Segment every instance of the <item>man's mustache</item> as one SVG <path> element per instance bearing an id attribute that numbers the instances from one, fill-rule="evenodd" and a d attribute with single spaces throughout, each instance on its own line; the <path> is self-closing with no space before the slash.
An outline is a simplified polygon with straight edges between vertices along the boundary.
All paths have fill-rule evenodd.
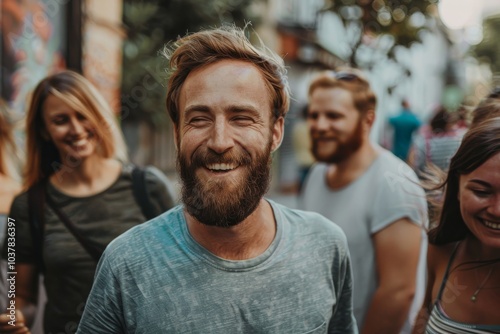
<path id="1" fill-rule="evenodd" d="M 221 154 L 209 149 L 204 150 L 195 152 L 192 157 L 192 166 L 205 166 L 209 164 L 228 164 L 243 165 L 247 165 L 251 163 L 252 159 L 249 153 L 245 151 L 237 152 L 239 151 L 233 150 Z"/>

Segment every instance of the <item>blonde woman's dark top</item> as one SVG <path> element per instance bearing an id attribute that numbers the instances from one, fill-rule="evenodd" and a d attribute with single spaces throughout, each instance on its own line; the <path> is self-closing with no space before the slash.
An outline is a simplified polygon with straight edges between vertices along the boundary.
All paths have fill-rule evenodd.
<path id="1" fill-rule="evenodd" d="M 46 333 L 71 333 L 75 332 L 83 311 L 85 303 L 92 286 L 97 263 L 69 231 L 49 207 L 45 204 L 44 215 L 45 231 L 43 241 L 43 254 L 45 285 L 48 300 L 45 306 L 44 329 Z M 142 223 L 146 220 L 133 194 L 131 172 L 133 166 L 124 166 L 117 180 L 109 187 L 100 193 L 86 197 L 71 197 L 59 191 L 49 183 L 46 190 L 48 195 L 86 238 L 91 243 L 104 248 L 115 238 L 132 227 Z M 16 222 L 16 263 L 35 263 L 37 259 L 30 230 L 28 200 L 28 193 L 24 192 L 15 198 L 10 215 Z M 174 205 L 173 193 L 166 177 L 154 168 L 146 168 L 146 186 L 150 202 L 159 214 L 166 211 Z"/>

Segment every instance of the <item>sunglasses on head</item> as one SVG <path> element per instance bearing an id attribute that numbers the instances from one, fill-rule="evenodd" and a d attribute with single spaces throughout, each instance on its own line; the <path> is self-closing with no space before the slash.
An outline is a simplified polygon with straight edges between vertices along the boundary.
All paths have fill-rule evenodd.
<path id="1" fill-rule="evenodd" d="M 494 88 L 487 97 L 488 98 L 493 98 L 497 99 L 500 98 L 500 86 L 499 88 L 498 86 Z"/>
<path id="2" fill-rule="evenodd" d="M 334 78 L 338 80 L 349 81 L 360 80 L 359 76 L 353 73 L 342 71 L 337 72 L 335 71 L 329 71 L 329 74 Z"/>

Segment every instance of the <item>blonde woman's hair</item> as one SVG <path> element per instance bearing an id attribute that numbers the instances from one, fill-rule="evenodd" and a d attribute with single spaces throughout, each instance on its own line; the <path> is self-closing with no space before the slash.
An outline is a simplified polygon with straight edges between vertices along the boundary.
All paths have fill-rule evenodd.
<path id="1" fill-rule="evenodd" d="M 47 135 L 42 113 L 45 102 L 48 96 L 55 96 L 89 120 L 94 130 L 98 142 L 97 153 L 104 158 L 116 158 L 122 161 L 128 161 L 125 143 L 116 118 L 111 108 L 94 86 L 83 76 L 73 71 L 63 71 L 47 77 L 40 82 L 33 91 L 29 106 L 26 122 L 27 142 L 27 156 L 23 187 L 27 188 L 48 177 L 69 161 L 66 157 L 61 157 L 57 149 Z M 70 163 L 76 164 L 79 162 L 75 161 Z"/>

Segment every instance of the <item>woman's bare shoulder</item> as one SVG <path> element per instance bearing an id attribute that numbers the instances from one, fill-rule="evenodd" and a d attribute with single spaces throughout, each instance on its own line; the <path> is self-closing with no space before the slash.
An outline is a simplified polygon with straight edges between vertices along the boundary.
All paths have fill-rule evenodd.
<path id="1" fill-rule="evenodd" d="M 429 270 L 446 267 L 453 252 L 457 244 L 453 242 L 448 244 L 440 245 L 435 245 L 429 244 L 428 248 L 427 259 L 428 266 Z"/>
<path id="2" fill-rule="evenodd" d="M 12 202 L 15 196 L 21 192 L 21 186 L 14 180 L 0 173 L 0 184 L 2 185 L 0 188 L 0 212 L 8 212 L 10 208 Z"/>
<path id="3" fill-rule="evenodd" d="M 5 193 L 12 193 L 13 195 L 17 194 L 22 190 L 21 186 L 18 182 L 11 178 L 5 175 L 0 173 L 0 182 L 2 185 L 0 192 Z"/>

